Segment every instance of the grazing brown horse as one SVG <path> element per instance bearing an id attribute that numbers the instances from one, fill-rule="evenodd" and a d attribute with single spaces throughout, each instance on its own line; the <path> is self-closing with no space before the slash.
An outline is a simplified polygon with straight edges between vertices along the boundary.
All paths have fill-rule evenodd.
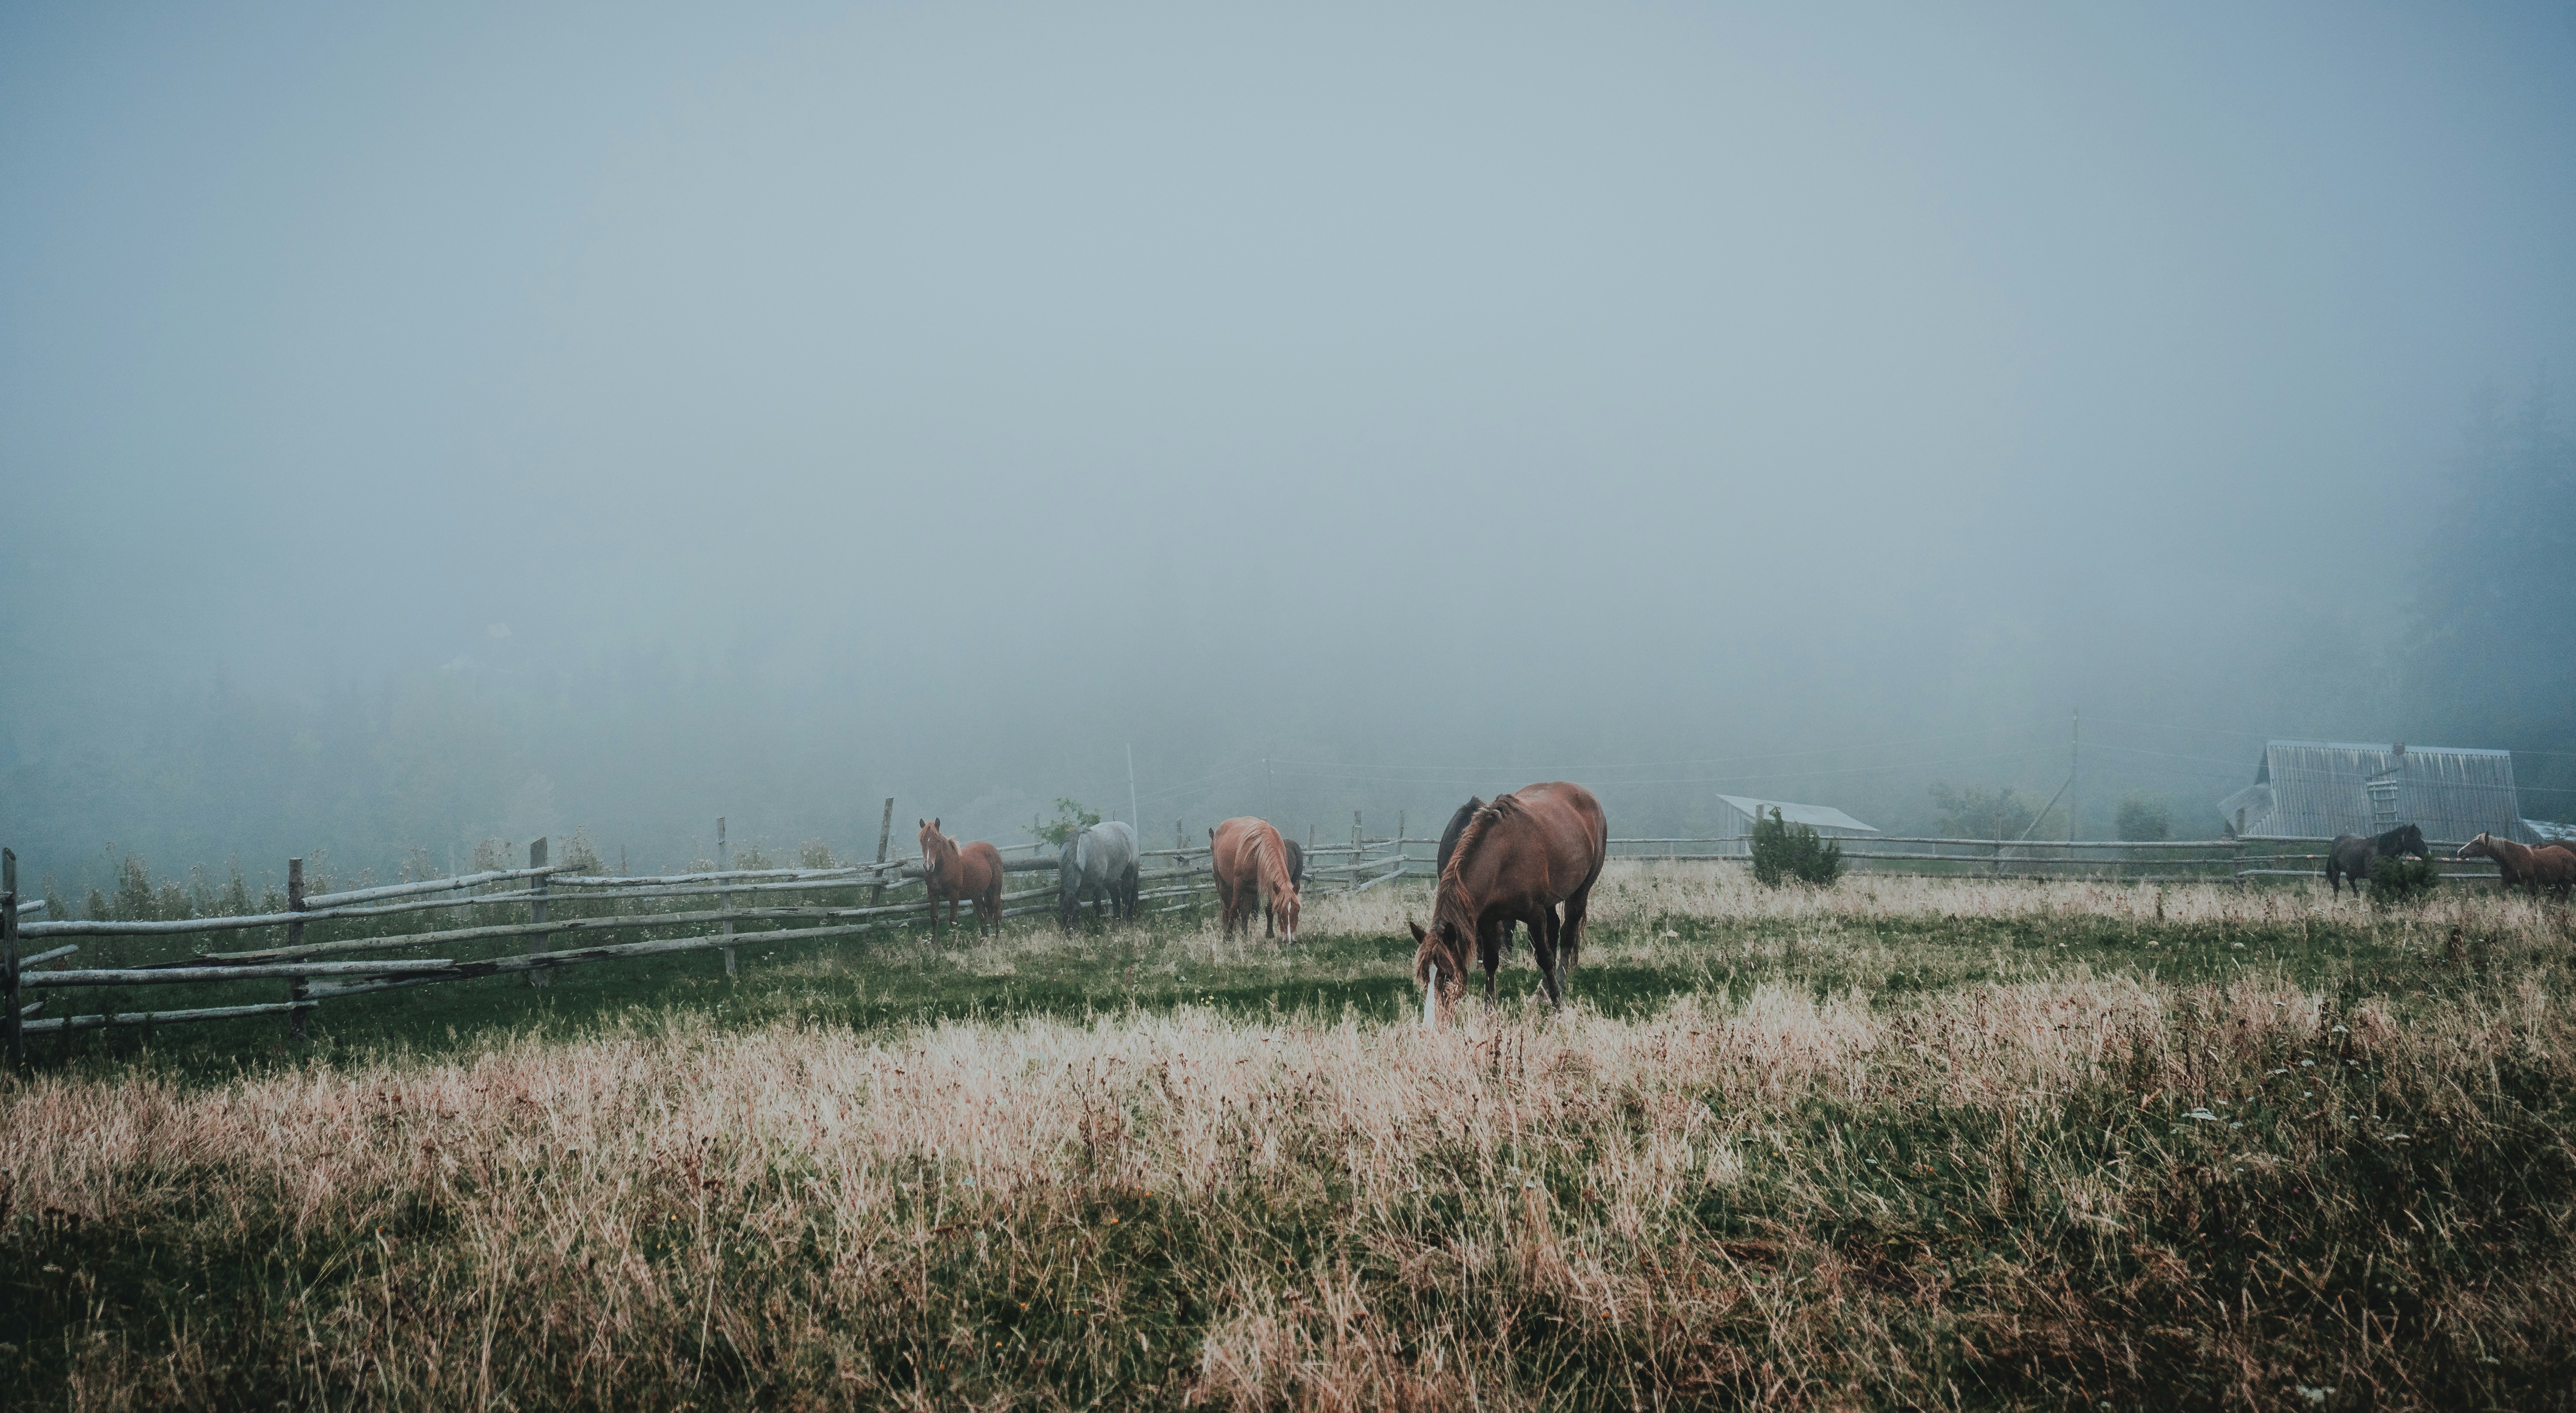
<path id="1" fill-rule="evenodd" d="M 960 899 L 971 899 L 975 906 L 979 935 L 989 927 L 998 930 L 1004 869 L 997 848 L 984 841 L 962 844 L 940 832 L 940 820 L 934 818 L 920 822 L 919 840 L 933 933 L 937 932 L 939 903 L 947 901 L 951 926 L 958 921 Z"/>
<path id="2" fill-rule="evenodd" d="M 1578 784 L 1552 782 L 1531 785 L 1478 807 L 1462 829 L 1437 884 L 1431 927 L 1410 926 L 1418 945 L 1414 975 L 1425 985 L 1425 1020 L 1451 1013 L 1464 994 L 1471 947 L 1486 971 L 1488 1002 L 1494 999 L 1502 942 L 1514 922 L 1526 925 L 1543 986 L 1553 1006 L 1562 1007 L 1567 974 L 1579 958 L 1590 891 L 1606 861 L 1607 821 L 1595 796 Z"/>
<path id="3" fill-rule="evenodd" d="M 1287 941 L 1294 943 L 1300 907 L 1297 886 L 1290 873 L 1287 849 L 1275 827 L 1254 817 L 1236 817 L 1211 829 L 1212 865 L 1219 891 L 1224 934 L 1231 937 L 1239 921 L 1247 933 L 1250 913 L 1257 906 L 1284 921 Z"/>
<path id="4" fill-rule="evenodd" d="M 2576 889 L 2576 851 L 2561 843 L 2535 848 L 2482 833 L 2459 849 L 2455 858 L 2485 857 L 2496 861 L 2506 892 L 2518 886 L 2528 886 L 2536 897 L 2544 889 L 2554 892 L 2561 903 L 2568 902 L 2572 889 Z"/>

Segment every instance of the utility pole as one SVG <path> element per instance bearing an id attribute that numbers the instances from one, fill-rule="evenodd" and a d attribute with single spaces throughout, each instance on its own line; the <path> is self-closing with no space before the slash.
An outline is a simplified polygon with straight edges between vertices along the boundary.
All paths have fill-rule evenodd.
<path id="1" fill-rule="evenodd" d="M 2080 816 L 2080 706 L 2071 709 L 2070 742 L 2070 775 L 2068 789 L 2068 837 L 2070 841 L 2078 839 L 2078 823 Z"/>

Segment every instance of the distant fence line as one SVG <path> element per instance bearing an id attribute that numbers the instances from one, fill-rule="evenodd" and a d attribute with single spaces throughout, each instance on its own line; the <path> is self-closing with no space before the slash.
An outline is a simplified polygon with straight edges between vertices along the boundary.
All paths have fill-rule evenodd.
<path id="1" fill-rule="evenodd" d="M 887 800 L 874 862 L 819 868 L 734 869 L 720 818 L 716 870 L 649 876 L 604 875 L 549 861 L 547 840 L 532 843 L 527 867 L 306 895 L 302 858 L 289 860 L 286 910 L 247 915 L 123 921 L 20 918 L 45 909 L 42 900 L 18 901 L 15 852 L 0 848 L 0 1018 L 11 1066 L 22 1063 L 26 1035 L 278 1015 L 300 1039 L 306 1013 L 331 999 L 484 976 L 523 974 L 540 987 L 560 968 L 719 949 L 732 976 L 740 947 L 816 942 L 886 932 L 932 919 L 919 862 L 889 858 L 893 800 Z M 2326 840 L 2047 841 L 1865 836 L 1836 839 L 1856 872 L 1986 878 L 2096 878 L 2127 882 L 2221 882 L 2321 876 Z M 1348 895 L 1435 871 L 1436 840 L 1410 836 L 1402 814 L 1394 837 L 1370 838 L 1355 811 L 1349 840 L 1324 843 L 1311 830 L 1305 845 L 1307 890 Z M 29 991 L 284 981 L 286 999 L 250 1004 L 39 1017 L 47 1002 L 25 1000 Z M 122 966 L 76 969 L 54 966 L 80 949 L 76 943 L 22 955 L 22 943 L 62 937 L 108 938 L 199 935 L 280 929 L 277 945 Z M 1194 844 L 1175 824 L 1175 847 L 1146 850 L 1139 899 L 1167 912 L 1203 905 L 1214 886 L 1205 843 Z M 1612 858 L 1668 862 L 1741 862 L 1749 858 L 1750 836 L 1612 838 Z M 451 909 L 524 909 L 524 917 L 384 935 L 362 934 L 306 940 L 306 930 Z M 466 958 L 321 959 L 522 940 L 525 949 Z M 1001 919 L 1050 910 L 1053 884 L 1003 893 Z M 1007 873 L 1052 871 L 1058 860 L 1038 843 L 1003 849 Z M 646 929 L 702 929 L 693 935 L 563 946 L 558 941 Z M 2492 865 L 2441 858 L 2436 863 L 2448 882 L 2497 878 Z M 714 899 L 714 907 L 633 909 L 685 898 Z M 850 894 L 845 903 L 787 900 L 831 891 Z"/>

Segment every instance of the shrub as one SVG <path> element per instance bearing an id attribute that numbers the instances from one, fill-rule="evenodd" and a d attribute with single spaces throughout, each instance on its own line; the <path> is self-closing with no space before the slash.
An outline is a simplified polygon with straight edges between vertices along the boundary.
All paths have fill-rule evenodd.
<path id="1" fill-rule="evenodd" d="M 1043 823 L 1033 821 L 1030 832 L 1048 844 L 1059 848 L 1083 830 L 1101 822 L 1102 816 L 1095 811 L 1089 810 L 1078 801 L 1059 797 L 1055 802 L 1057 812 L 1054 820 Z"/>
<path id="2" fill-rule="evenodd" d="M 2371 899 L 2375 906 L 2390 908 L 2419 901 L 2429 896 L 2438 885 L 2439 872 L 2430 860 L 2401 857 L 2385 857 L 2375 860 L 2370 871 Z"/>
<path id="3" fill-rule="evenodd" d="M 1938 781 L 1927 789 L 1939 818 L 1937 831 L 1946 837 L 2018 839 L 2034 827 L 2035 816 L 2031 804 L 2009 786 L 1991 791 L 1983 787 L 1956 788 Z"/>
<path id="4" fill-rule="evenodd" d="M 1812 826 L 1787 824 L 1776 806 L 1767 819 L 1756 819 L 1750 839 L 1752 870 L 1757 881 L 1769 887 L 1792 881 L 1823 887 L 1831 887 L 1844 869 L 1844 860 L 1838 841 L 1823 840 Z"/>
<path id="5" fill-rule="evenodd" d="M 2120 802 L 2115 820 L 2118 837 L 2125 841 L 2160 841 L 2168 839 L 2172 833 L 2168 807 L 2161 798 L 2140 792 L 2131 792 Z"/>

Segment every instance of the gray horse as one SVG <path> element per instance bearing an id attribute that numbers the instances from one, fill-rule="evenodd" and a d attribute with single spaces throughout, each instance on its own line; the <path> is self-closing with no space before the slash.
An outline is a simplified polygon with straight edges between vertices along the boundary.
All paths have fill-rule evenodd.
<path id="1" fill-rule="evenodd" d="M 1137 917 L 1138 907 L 1140 852 L 1132 825 L 1113 821 L 1092 825 L 1073 836 L 1062 849 L 1059 867 L 1060 920 L 1069 932 L 1078 922 L 1078 904 L 1086 891 L 1094 897 L 1094 917 L 1099 917 L 1101 901 L 1105 900 L 1111 916 Z"/>

